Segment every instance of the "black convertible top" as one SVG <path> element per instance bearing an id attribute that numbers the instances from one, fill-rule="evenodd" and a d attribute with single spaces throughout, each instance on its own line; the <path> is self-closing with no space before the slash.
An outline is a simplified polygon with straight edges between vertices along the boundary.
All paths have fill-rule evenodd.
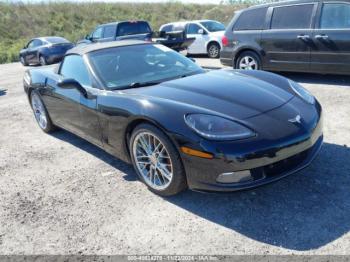
<path id="1" fill-rule="evenodd" d="M 87 53 L 103 49 L 111 48 L 115 47 L 128 46 L 134 45 L 149 44 L 149 42 L 142 41 L 138 40 L 123 40 L 119 41 L 105 42 L 98 43 L 86 44 L 82 44 L 78 45 L 71 49 L 67 51 L 66 55 L 71 54 L 76 54 L 83 55 Z"/>

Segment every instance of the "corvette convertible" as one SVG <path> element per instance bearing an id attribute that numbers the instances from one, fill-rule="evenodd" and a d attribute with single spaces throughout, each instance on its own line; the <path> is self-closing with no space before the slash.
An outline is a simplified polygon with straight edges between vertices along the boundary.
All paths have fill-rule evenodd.
<path id="1" fill-rule="evenodd" d="M 321 147 L 323 139 L 321 106 L 314 96 L 296 82 L 269 72 L 244 70 L 238 71 L 227 69 L 206 71 L 187 58 L 161 45 L 132 40 L 78 46 L 68 51 L 60 65 L 27 70 L 24 76 L 24 87 L 38 125 L 45 132 L 52 132 L 58 127 L 78 135 L 113 155 L 133 165 L 137 174 L 150 190 L 162 196 L 174 195 L 187 188 L 203 191 L 232 191 L 251 188 L 272 182 L 303 169 L 310 164 Z"/>

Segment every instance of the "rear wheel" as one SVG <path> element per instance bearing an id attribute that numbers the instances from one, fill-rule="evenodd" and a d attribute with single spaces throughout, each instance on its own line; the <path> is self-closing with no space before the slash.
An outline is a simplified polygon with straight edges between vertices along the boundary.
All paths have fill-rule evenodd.
<path id="1" fill-rule="evenodd" d="M 208 47 L 208 48 L 207 52 L 209 57 L 212 58 L 219 58 L 220 54 L 220 48 L 219 44 L 215 43 L 210 43 Z"/>
<path id="2" fill-rule="evenodd" d="M 261 68 L 261 61 L 258 55 L 255 53 L 251 51 L 248 51 L 241 53 L 236 62 L 235 69 L 250 70 L 260 70 Z"/>
<path id="3" fill-rule="evenodd" d="M 141 124 L 135 128 L 131 136 L 129 147 L 133 164 L 136 171 L 140 178 L 148 187 L 154 193 L 164 196 L 174 195 L 187 188 L 187 186 L 184 169 L 178 152 L 166 135 L 154 126 L 147 124 Z"/>
<path id="4" fill-rule="evenodd" d="M 31 104 L 34 115 L 37 122 L 39 126 L 44 132 L 49 133 L 55 130 L 56 129 L 51 120 L 43 103 L 39 95 L 36 91 L 32 91 L 31 94 Z"/>

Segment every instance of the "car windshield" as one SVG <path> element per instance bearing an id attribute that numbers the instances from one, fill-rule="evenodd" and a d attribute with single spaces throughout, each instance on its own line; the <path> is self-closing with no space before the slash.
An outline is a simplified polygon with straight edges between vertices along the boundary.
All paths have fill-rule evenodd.
<path id="1" fill-rule="evenodd" d="M 207 21 L 203 22 L 200 22 L 201 24 L 202 25 L 210 32 L 224 31 L 225 30 L 225 26 L 223 24 L 216 21 Z"/>
<path id="2" fill-rule="evenodd" d="M 108 48 L 89 53 L 88 57 L 91 65 L 104 85 L 109 89 L 121 89 L 129 87 L 135 87 L 145 85 L 152 83 L 158 83 L 169 80 L 194 74 L 204 72 L 204 70 L 189 59 L 182 55 L 162 45 L 142 44 L 136 45 Z"/>

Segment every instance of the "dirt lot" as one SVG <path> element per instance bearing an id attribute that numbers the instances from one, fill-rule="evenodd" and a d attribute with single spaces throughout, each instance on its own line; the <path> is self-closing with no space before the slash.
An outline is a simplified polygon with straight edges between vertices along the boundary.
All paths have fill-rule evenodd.
<path id="1" fill-rule="evenodd" d="M 137 179 L 131 167 L 81 139 L 65 131 L 60 131 L 52 135 L 44 134 L 36 125 L 22 87 L 23 67 L 19 64 L 0 65 L 0 89 L 8 89 L 0 95 L 0 254 L 220 254 L 350 254 L 350 77 L 297 74 L 285 74 L 291 78 L 302 83 L 321 101 L 325 114 L 325 143 L 319 155 L 309 168 L 277 183 L 249 191 L 226 194 L 205 194 L 188 191 L 172 198 L 161 198 L 151 193 Z M 199 58 L 197 62 L 210 66 L 219 66 L 219 61 Z"/>

